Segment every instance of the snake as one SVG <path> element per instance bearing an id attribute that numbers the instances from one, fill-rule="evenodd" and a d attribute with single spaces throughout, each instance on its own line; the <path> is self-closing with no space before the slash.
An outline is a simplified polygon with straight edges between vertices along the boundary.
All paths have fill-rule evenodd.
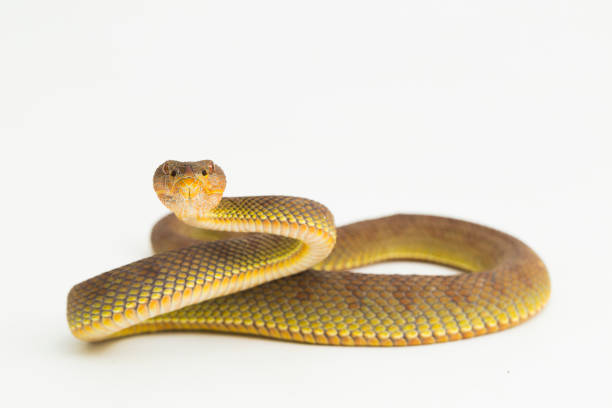
<path id="1" fill-rule="evenodd" d="M 469 338 L 510 328 L 528 320 L 543 308 L 550 296 L 550 278 L 544 263 L 534 251 L 519 239 L 500 231 L 467 221 L 430 215 L 400 214 L 357 222 L 336 228 L 333 215 L 324 205 L 310 199 L 285 196 L 224 197 L 226 178 L 222 168 L 211 160 L 189 161 L 168 160 L 154 172 L 153 185 L 158 198 L 172 212 L 154 225 L 151 235 L 153 255 L 88 279 L 72 287 L 67 297 L 67 319 L 72 335 L 87 342 L 98 342 L 142 333 L 197 330 L 237 333 L 303 343 L 351 346 L 402 346 L 438 343 Z M 457 273 L 444 275 L 355 273 L 351 269 L 387 261 L 418 261 L 435 263 L 456 269 Z"/>

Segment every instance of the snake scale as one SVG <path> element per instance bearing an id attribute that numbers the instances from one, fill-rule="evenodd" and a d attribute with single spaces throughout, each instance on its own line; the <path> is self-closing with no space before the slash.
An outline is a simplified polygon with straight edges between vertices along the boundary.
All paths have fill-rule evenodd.
<path id="1" fill-rule="evenodd" d="M 427 344 L 468 338 L 513 327 L 536 314 L 546 303 L 550 294 L 550 280 L 543 262 L 530 248 L 516 238 L 496 230 L 460 220 L 433 216 L 402 214 L 354 223 L 336 229 L 332 214 L 325 206 L 309 199 L 281 196 L 223 197 L 226 181 L 222 169 L 210 160 L 193 162 L 166 161 L 154 173 L 154 187 L 159 198 L 173 213 L 160 220 L 153 229 L 152 240 L 155 255 L 107 272 L 75 285 L 68 294 L 67 317 L 70 329 L 77 338 L 92 342 L 140 333 L 173 330 L 209 330 L 249 334 L 306 343 L 365 346 L 397 346 Z M 380 275 L 350 272 L 349 269 L 390 260 L 413 260 L 434 262 L 456 268 L 464 272 L 446 276 L 404 275 Z"/>

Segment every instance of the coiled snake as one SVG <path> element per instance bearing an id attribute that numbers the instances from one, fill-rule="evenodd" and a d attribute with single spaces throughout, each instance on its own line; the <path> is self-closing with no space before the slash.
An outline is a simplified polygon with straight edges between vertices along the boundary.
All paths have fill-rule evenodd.
<path id="1" fill-rule="evenodd" d="M 154 187 L 160 200 L 174 213 L 160 220 L 153 229 L 152 240 L 155 255 L 102 274 L 75 285 L 68 295 L 67 316 L 70 329 L 76 337 L 88 341 L 96 341 L 139 333 L 167 330 L 209 330 L 242 333 L 316 344 L 391 346 L 426 344 L 467 338 L 512 327 L 536 314 L 546 302 L 550 293 L 550 281 L 544 264 L 528 246 L 507 234 L 482 226 L 454 219 L 420 215 L 398 215 L 355 223 L 336 229 L 331 211 L 319 203 L 303 198 L 276 196 L 222 198 L 226 178 L 221 168 L 209 160 L 194 162 L 168 161 L 159 166 L 154 175 Z M 457 268 L 465 272 L 449 276 L 400 275 L 379 275 L 349 272 L 348 269 L 390 260 L 415 260 L 435 262 Z"/>

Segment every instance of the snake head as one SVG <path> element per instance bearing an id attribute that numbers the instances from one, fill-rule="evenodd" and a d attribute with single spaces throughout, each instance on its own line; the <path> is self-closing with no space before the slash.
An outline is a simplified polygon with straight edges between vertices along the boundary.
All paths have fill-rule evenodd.
<path id="1" fill-rule="evenodd" d="M 210 160 L 187 162 L 169 160 L 160 165 L 155 172 L 153 180 L 154 188 L 161 202 L 179 218 L 184 221 L 203 217 L 218 205 L 221 200 L 226 184 L 225 174 L 222 169 Z"/>

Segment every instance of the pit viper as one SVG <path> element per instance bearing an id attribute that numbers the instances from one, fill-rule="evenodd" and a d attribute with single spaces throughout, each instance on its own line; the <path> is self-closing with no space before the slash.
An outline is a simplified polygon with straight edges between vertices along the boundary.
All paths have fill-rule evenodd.
<path id="1" fill-rule="evenodd" d="M 151 231 L 154 255 L 96 276 L 74 286 L 68 294 L 67 319 L 72 334 L 82 340 L 93 342 L 140 333 L 173 330 L 207 330 L 247 334 L 306 343 L 353 346 L 398 346 L 428 344 L 468 338 L 513 327 L 534 315 L 546 304 L 550 294 L 550 281 L 546 267 L 536 253 L 518 239 L 499 231 L 469 222 L 436 216 L 400 214 L 356 223 L 336 228 L 332 213 L 320 203 L 304 198 L 281 196 L 223 197 L 226 181 L 223 170 L 209 159 L 195 162 L 167 161 L 158 167 L 152 180 L 159 200 L 173 212 L 159 221 Z M 437 263 L 459 269 L 460 273 L 442 276 L 414 275 L 385 275 L 350 272 L 352 268 L 393 260 L 413 260 Z"/>

